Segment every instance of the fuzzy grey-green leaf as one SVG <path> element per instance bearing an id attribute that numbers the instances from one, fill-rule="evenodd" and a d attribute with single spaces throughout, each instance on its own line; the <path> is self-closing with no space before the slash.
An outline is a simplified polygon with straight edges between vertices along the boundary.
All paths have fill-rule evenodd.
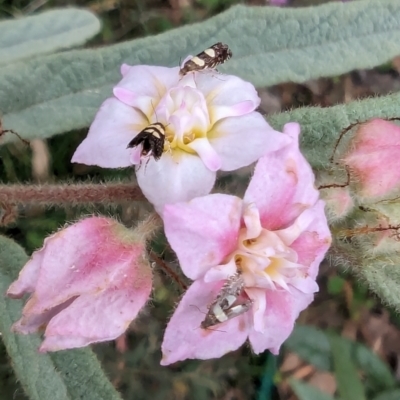
<path id="1" fill-rule="evenodd" d="M 84 43 L 100 31 L 101 24 L 98 18 L 89 11 L 81 9 L 70 8 L 66 9 L 53 9 L 36 15 L 8 20 L 0 21 L 0 66 L 39 55 L 51 53 L 58 50 L 80 45 Z"/>
<path id="2" fill-rule="evenodd" d="M 281 130 L 285 123 L 294 121 L 300 123 L 301 127 L 301 148 L 311 165 L 316 168 L 324 168 L 330 165 L 330 159 L 333 154 L 333 150 L 342 130 L 355 123 L 368 121 L 373 118 L 392 118 L 400 116 L 400 92 L 395 94 L 352 102 L 327 108 L 314 107 L 300 108 L 287 112 L 272 115 L 268 120 L 275 129 Z"/>
<path id="3" fill-rule="evenodd" d="M 233 51 L 233 57 L 221 67 L 221 71 L 235 74 L 251 81 L 258 86 L 275 84 L 284 81 L 301 82 L 311 78 L 336 75 L 358 68 L 369 68 L 385 62 L 400 53 L 400 2 L 396 0 L 365 0 L 348 3 L 334 2 L 316 7 L 303 9 L 282 9 L 274 7 L 251 7 L 237 6 L 205 22 L 183 27 L 155 36 L 131 41 L 96 50 L 73 51 L 16 64 L 0 70 L 0 109 L 4 115 L 4 128 L 15 130 L 27 139 L 37 137 L 44 138 L 73 129 L 83 128 L 89 125 L 102 101 L 112 93 L 110 88 L 120 80 L 119 68 L 122 63 L 173 66 L 188 54 L 193 54 L 218 41 L 227 42 Z"/>
<path id="4" fill-rule="evenodd" d="M 112 386 L 103 373 L 95 356 L 90 349 L 84 349 L 47 354 L 39 354 L 37 350 L 40 344 L 40 338 L 36 335 L 18 335 L 11 332 L 11 326 L 21 315 L 23 301 L 7 299 L 3 295 L 12 281 L 18 276 L 18 272 L 28 259 L 22 248 L 10 239 L 0 236 L 0 294 L 0 331 L 17 376 L 27 394 L 31 400 L 73 400 L 77 399 L 94 400 L 121 400 L 119 395 Z"/>

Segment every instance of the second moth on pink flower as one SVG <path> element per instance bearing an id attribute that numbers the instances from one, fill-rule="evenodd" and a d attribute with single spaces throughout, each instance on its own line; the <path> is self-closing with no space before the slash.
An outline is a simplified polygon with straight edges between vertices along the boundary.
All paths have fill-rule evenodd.
<path id="1" fill-rule="evenodd" d="M 164 205 L 181 201 L 186 201 L 209 193 L 213 187 L 217 170 L 230 171 L 252 164 L 267 152 L 277 150 L 286 143 L 284 136 L 273 130 L 261 115 L 254 110 L 260 105 L 260 100 L 253 85 L 235 76 L 218 74 L 214 72 L 189 73 L 182 78 L 179 74 L 180 67 L 171 68 L 155 66 L 133 66 L 123 65 L 121 71 L 123 78 L 114 88 L 114 97 L 107 99 L 102 105 L 91 126 L 87 137 L 77 149 L 72 159 L 73 162 L 109 168 L 121 168 L 142 163 L 146 165 L 136 170 L 138 183 L 147 198 L 160 213 Z M 127 148 L 128 143 L 140 132 L 152 123 L 163 123 L 166 133 L 164 152 L 157 162 L 151 155 L 146 161 L 140 158 L 141 146 L 131 149 Z"/>
<path id="2" fill-rule="evenodd" d="M 318 289 L 316 279 L 320 263 L 330 245 L 331 237 L 324 211 L 324 206 L 314 185 L 314 176 L 310 166 L 301 154 L 298 146 L 299 124 L 291 123 L 284 126 L 284 134 L 291 144 L 260 159 L 243 200 L 235 196 L 216 194 L 194 199 L 189 202 L 167 205 L 163 213 L 166 236 L 178 258 L 183 272 L 194 281 L 179 304 L 167 327 L 162 346 L 163 355 L 162 364 L 166 365 L 189 358 L 206 359 L 220 357 L 226 353 L 236 349 L 248 339 L 254 352 L 258 354 L 268 349 L 275 354 L 289 335 L 300 312 L 309 305 Z M 229 278 L 239 272 L 243 278 L 245 295 L 254 302 L 249 310 L 208 329 L 200 328 L 209 307 Z"/>

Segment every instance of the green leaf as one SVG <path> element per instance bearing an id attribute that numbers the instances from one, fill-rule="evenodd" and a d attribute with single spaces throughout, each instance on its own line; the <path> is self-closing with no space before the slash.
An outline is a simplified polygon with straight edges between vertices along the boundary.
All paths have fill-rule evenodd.
<path id="1" fill-rule="evenodd" d="M 393 389 L 395 390 L 386 391 L 373 398 L 373 400 L 399 400 L 400 398 L 400 389 Z"/>
<path id="2" fill-rule="evenodd" d="M 394 308 L 398 313 L 400 310 L 400 267 L 397 253 L 393 256 L 385 257 L 386 256 L 381 256 L 366 260 L 360 267 L 354 266 L 352 270 L 367 283 L 371 290 L 375 292 L 384 302 Z"/>
<path id="3" fill-rule="evenodd" d="M 19 63 L 0 70 L 0 108 L 4 115 L 4 128 L 14 129 L 26 138 L 47 138 L 59 133 L 88 126 L 103 100 L 111 95 L 111 89 L 120 79 L 119 67 L 123 63 L 175 66 L 188 54 L 193 54 L 218 41 L 229 43 L 234 57 L 221 67 L 221 71 L 236 74 L 260 86 L 270 85 L 285 81 L 301 82 L 311 78 L 341 74 L 357 68 L 369 68 L 383 63 L 400 53 L 400 2 L 396 0 L 366 0 L 348 3 L 333 2 L 313 8 L 283 9 L 275 7 L 253 7 L 237 6 L 202 23 L 182 27 L 157 36 L 144 38 L 95 50 L 72 51 Z M 314 130 L 314 137 L 324 133 Z M 320 125 L 325 125 L 330 122 L 321 121 Z"/>
<path id="4" fill-rule="evenodd" d="M 321 370 L 333 371 L 332 349 L 331 348 L 330 337 L 336 338 L 336 340 L 341 342 L 357 367 L 365 373 L 366 378 L 366 382 L 375 392 L 381 390 L 394 387 L 396 382 L 388 366 L 375 354 L 368 348 L 361 344 L 341 337 L 332 333 L 328 334 L 311 326 L 296 326 L 292 334 L 285 343 L 286 348 L 296 353 L 303 359 Z"/>
<path id="5" fill-rule="evenodd" d="M 300 400 L 334 400 L 334 398 L 328 394 L 321 391 L 317 388 L 301 381 L 294 378 L 290 378 L 289 382 L 292 389 L 299 399 Z"/>
<path id="6" fill-rule="evenodd" d="M 341 400 L 366 400 L 366 399 L 362 383 L 358 375 L 357 370 L 352 360 L 348 351 L 348 345 L 339 337 L 331 335 L 330 340 L 333 359 L 334 369 L 337 385 Z"/>
<path id="7" fill-rule="evenodd" d="M 396 93 L 391 95 L 367 99 L 348 103 L 327 108 L 313 107 L 301 108 L 288 112 L 273 115 L 269 118 L 269 122 L 279 131 L 285 123 L 293 121 L 300 123 L 302 132 L 301 139 L 301 148 L 311 165 L 315 168 L 323 168 L 329 166 L 333 150 L 342 130 L 352 124 L 358 122 L 363 122 L 373 118 L 386 118 L 399 117 L 400 113 L 399 105 L 400 103 L 400 93 Z"/>
<path id="8" fill-rule="evenodd" d="M 303 326 L 297 325 L 290 336 L 285 343 L 286 348 L 298 354 L 302 359 L 318 368 L 322 370 L 328 371 L 332 369 L 331 351 L 328 337 L 324 332 L 311 326 Z"/>
<path id="9" fill-rule="evenodd" d="M 31 400 L 54 400 L 56 395 L 57 400 L 74 400 L 78 399 L 93 400 L 122 400 L 105 376 L 96 357 L 90 349 L 75 350 L 45 354 L 40 354 L 36 351 L 40 343 L 40 338 L 36 335 L 17 335 L 10 332 L 11 324 L 20 317 L 22 309 L 22 301 L 8 299 L 0 295 L 0 331 L 17 376 Z M 10 284 L 17 276 L 20 269 L 26 262 L 28 258 L 23 249 L 10 239 L 0 236 L 0 293 L 4 293 Z"/>
<path id="10" fill-rule="evenodd" d="M 69 8 L 68 9 L 50 10 L 36 15 L 10 20 L 0 21 L 0 66 L 42 54 L 46 54 L 54 52 L 60 49 L 64 49 L 83 44 L 90 38 L 97 34 L 100 30 L 101 24 L 98 18 L 88 10 Z"/>

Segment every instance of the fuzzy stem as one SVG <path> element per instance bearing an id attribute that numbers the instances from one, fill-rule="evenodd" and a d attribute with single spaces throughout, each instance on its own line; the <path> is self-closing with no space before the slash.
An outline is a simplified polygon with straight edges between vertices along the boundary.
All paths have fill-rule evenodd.
<path id="1" fill-rule="evenodd" d="M 131 183 L 112 183 L 90 184 L 82 183 L 84 184 L 37 185 L 0 185 L 0 204 L 36 204 L 43 205 L 66 204 L 103 203 L 119 203 L 127 201 L 139 201 L 145 199 L 139 187 L 135 186 Z"/>
<path id="2" fill-rule="evenodd" d="M 178 274 L 173 271 L 173 269 L 168 266 L 166 262 L 159 257 L 152 251 L 150 251 L 150 259 L 152 259 L 156 264 L 158 266 L 163 270 L 164 270 L 166 274 L 172 278 L 183 290 L 187 290 L 187 285 L 181 280 Z"/>

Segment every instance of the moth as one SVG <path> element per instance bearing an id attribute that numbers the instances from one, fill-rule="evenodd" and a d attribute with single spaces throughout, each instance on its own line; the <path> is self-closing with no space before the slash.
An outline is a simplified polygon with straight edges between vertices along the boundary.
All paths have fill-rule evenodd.
<path id="1" fill-rule="evenodd" d="M 203 330 L 236 317 L 250 310 L 252 306 L 253 302 L 247 295 L 244 290 L 245 283 L 240 272 L 238 272 L 228 279 L 210 306 L 205 318 L 200 325 Z"/>
<path id="2" fill-rule="evenodd" d="M 179 75 L 184 76 L 190 72 L 199 71 L 207 69 L 213 69 L 217 66 L 224 63 L 232 57 L 232 53 L 228 46 L 228 45 L 218 42 L 190 59 L 184 63 L 180 70 Z"/>
<path id="3" fill-rule="evenodd" d="M 127 148 L 133 148 L 137 146 L 142 145 L 141 156 L 152 156 L 156 161 L 160 159 L 163 153 L 165 140 L 165 126 L 161 123 L 158 122 L 151 124 L 138 133 L 128 144 Z"/>

